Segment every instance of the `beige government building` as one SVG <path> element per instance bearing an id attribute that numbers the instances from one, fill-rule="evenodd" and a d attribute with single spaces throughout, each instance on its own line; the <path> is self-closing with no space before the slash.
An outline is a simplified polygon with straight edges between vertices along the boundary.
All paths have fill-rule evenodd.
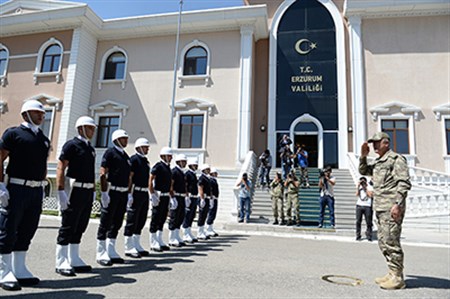
<path id="1" fill-rule="evenodd" d="M 259 154 L 267 148 L 276 154 L 280 137 L 286 133 L 297 143 L 305 144 L 310 154 L 310 166 L 317 167 L 330 166 L 347 170 L 364 140 L 377 131 L 383 130 L 391 135 L 393 149 L 405 155 L 410 166 L 442 173 L 450 173 L 450 5 L 448 0 L 266 0 L 245 1 L 238 7 L 182 12 L 178 67 L 174 75 L 174 63 L 178 13 L 173 13 L 102 20 L 88 5 L 76 2 L 29 0 L 13 0 L 0 5 L 0 132 L 21 122 L 19 112 L 24 100 L 35 99 L 41 101 L 47 109 L 44 131 L 53 142 L 49 163 L 49 176 L 54 175 L 57 158 L 63 144 L 74 136 L 75 120 L 82 115 L 91 115 L 99 126 L 94 142 L 99 159 L 110 144 L 110 133 L 120 127 L 131 135 L 128 153 L 133 153 L 133 142 L 140 137 L 147 137 L 152 145 L 149 158 L 152 163 L 157 161 L 160 148 L 171 143 L 175 152 L 199 157 L 200 163 L 209 163 L 221 170 L 239 170 L 249 150 Z"/>

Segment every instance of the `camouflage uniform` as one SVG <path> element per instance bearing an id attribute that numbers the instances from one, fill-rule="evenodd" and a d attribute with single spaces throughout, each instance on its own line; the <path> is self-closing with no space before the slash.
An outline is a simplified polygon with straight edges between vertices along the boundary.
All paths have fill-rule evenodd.
<path id="1" fill-rule="evenodd" d="M 292 222 L 293 218 L 299 223 L 299 219 L 298 215 L 299 205 L 298 197 L 299 187 L 295 186 L 294 182 L 290 182 L 287 187 L 286 197 L 286 201 L 285 208 L 286 206 L 286 211 L 285 215 L 287 216 L 288 223 Z"/>
<path id="2" fill-rule="evenodd" d="M 387 262 L 389 270 L 402 277 L 403 273 L 403 262 L 404 256 L 400 242 L 400 238 L 406 202 L 407 193 L 411 186 L 406 160 L 403 156 L 392 151 L 388 150 L 383 156 L 376 159 L 374 164 L 368 165 L 366 157 L 360 157 L 359 173 L 363 175 L 371 175 L 374 186 L 373 205 L 378 221 L 378 241 L 379 247 Z M 390 210 L 396 203 L 403 208 L 403 214 L 397 224 L 391 217 Z"/>
<path id="3" fill-rule="evenodd" d="M 274 216 L 276 223 L 278 220 L 279 216 L 282 222 L 284 221 L 283 202 L 283 182 L 281 181 L 277 182 L 273 180 L 270 185 L 271 191 L 273 216 Z"/>

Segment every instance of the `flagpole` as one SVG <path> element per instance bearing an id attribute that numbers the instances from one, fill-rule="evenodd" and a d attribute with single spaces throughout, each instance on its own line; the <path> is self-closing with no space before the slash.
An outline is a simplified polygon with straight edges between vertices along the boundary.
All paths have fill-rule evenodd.
<path id="1" fill-rule="evenodd" d="M 176 40 L 176 44 L 174 62 L 173 83 L 172 97 L 171 104 L 171 112 L 169 134 L 169 142 L 168 146 L 172 148 L 173 120 L 174 122 L 175 113 L 175 109 L 174 104 L 175 106 L 176 87 L 177 75 L 178 61 L 179 41 L 181 24 L 181 20 L 182 10 L 183 0 L 180 0 L 179 3 L 178 25 L 177 29 Z"/>

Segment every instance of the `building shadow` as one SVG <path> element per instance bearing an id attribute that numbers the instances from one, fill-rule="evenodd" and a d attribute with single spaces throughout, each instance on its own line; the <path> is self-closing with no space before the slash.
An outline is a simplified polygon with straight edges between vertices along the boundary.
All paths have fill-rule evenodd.
<path id="1" fill-rule="evenodd" d="M 442 289 L 450 289 L 450 280 L 441 278 L 425 276 L 413 275 L 407 275 L 405 282 L 408 289 L 413 288 L 421 288 Z"/>

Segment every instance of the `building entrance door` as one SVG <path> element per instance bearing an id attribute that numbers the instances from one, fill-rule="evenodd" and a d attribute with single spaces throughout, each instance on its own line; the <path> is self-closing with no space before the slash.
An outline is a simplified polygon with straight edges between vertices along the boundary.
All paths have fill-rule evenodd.
<path id="1" fill-rule="evenodd" d="M 308 166 L 311 167 L 318 167 L 318 143 L 317 132 L 295 132 L 294 143 L 296 145 L 304 146 L 306 151 L 308 154 Z"/>

